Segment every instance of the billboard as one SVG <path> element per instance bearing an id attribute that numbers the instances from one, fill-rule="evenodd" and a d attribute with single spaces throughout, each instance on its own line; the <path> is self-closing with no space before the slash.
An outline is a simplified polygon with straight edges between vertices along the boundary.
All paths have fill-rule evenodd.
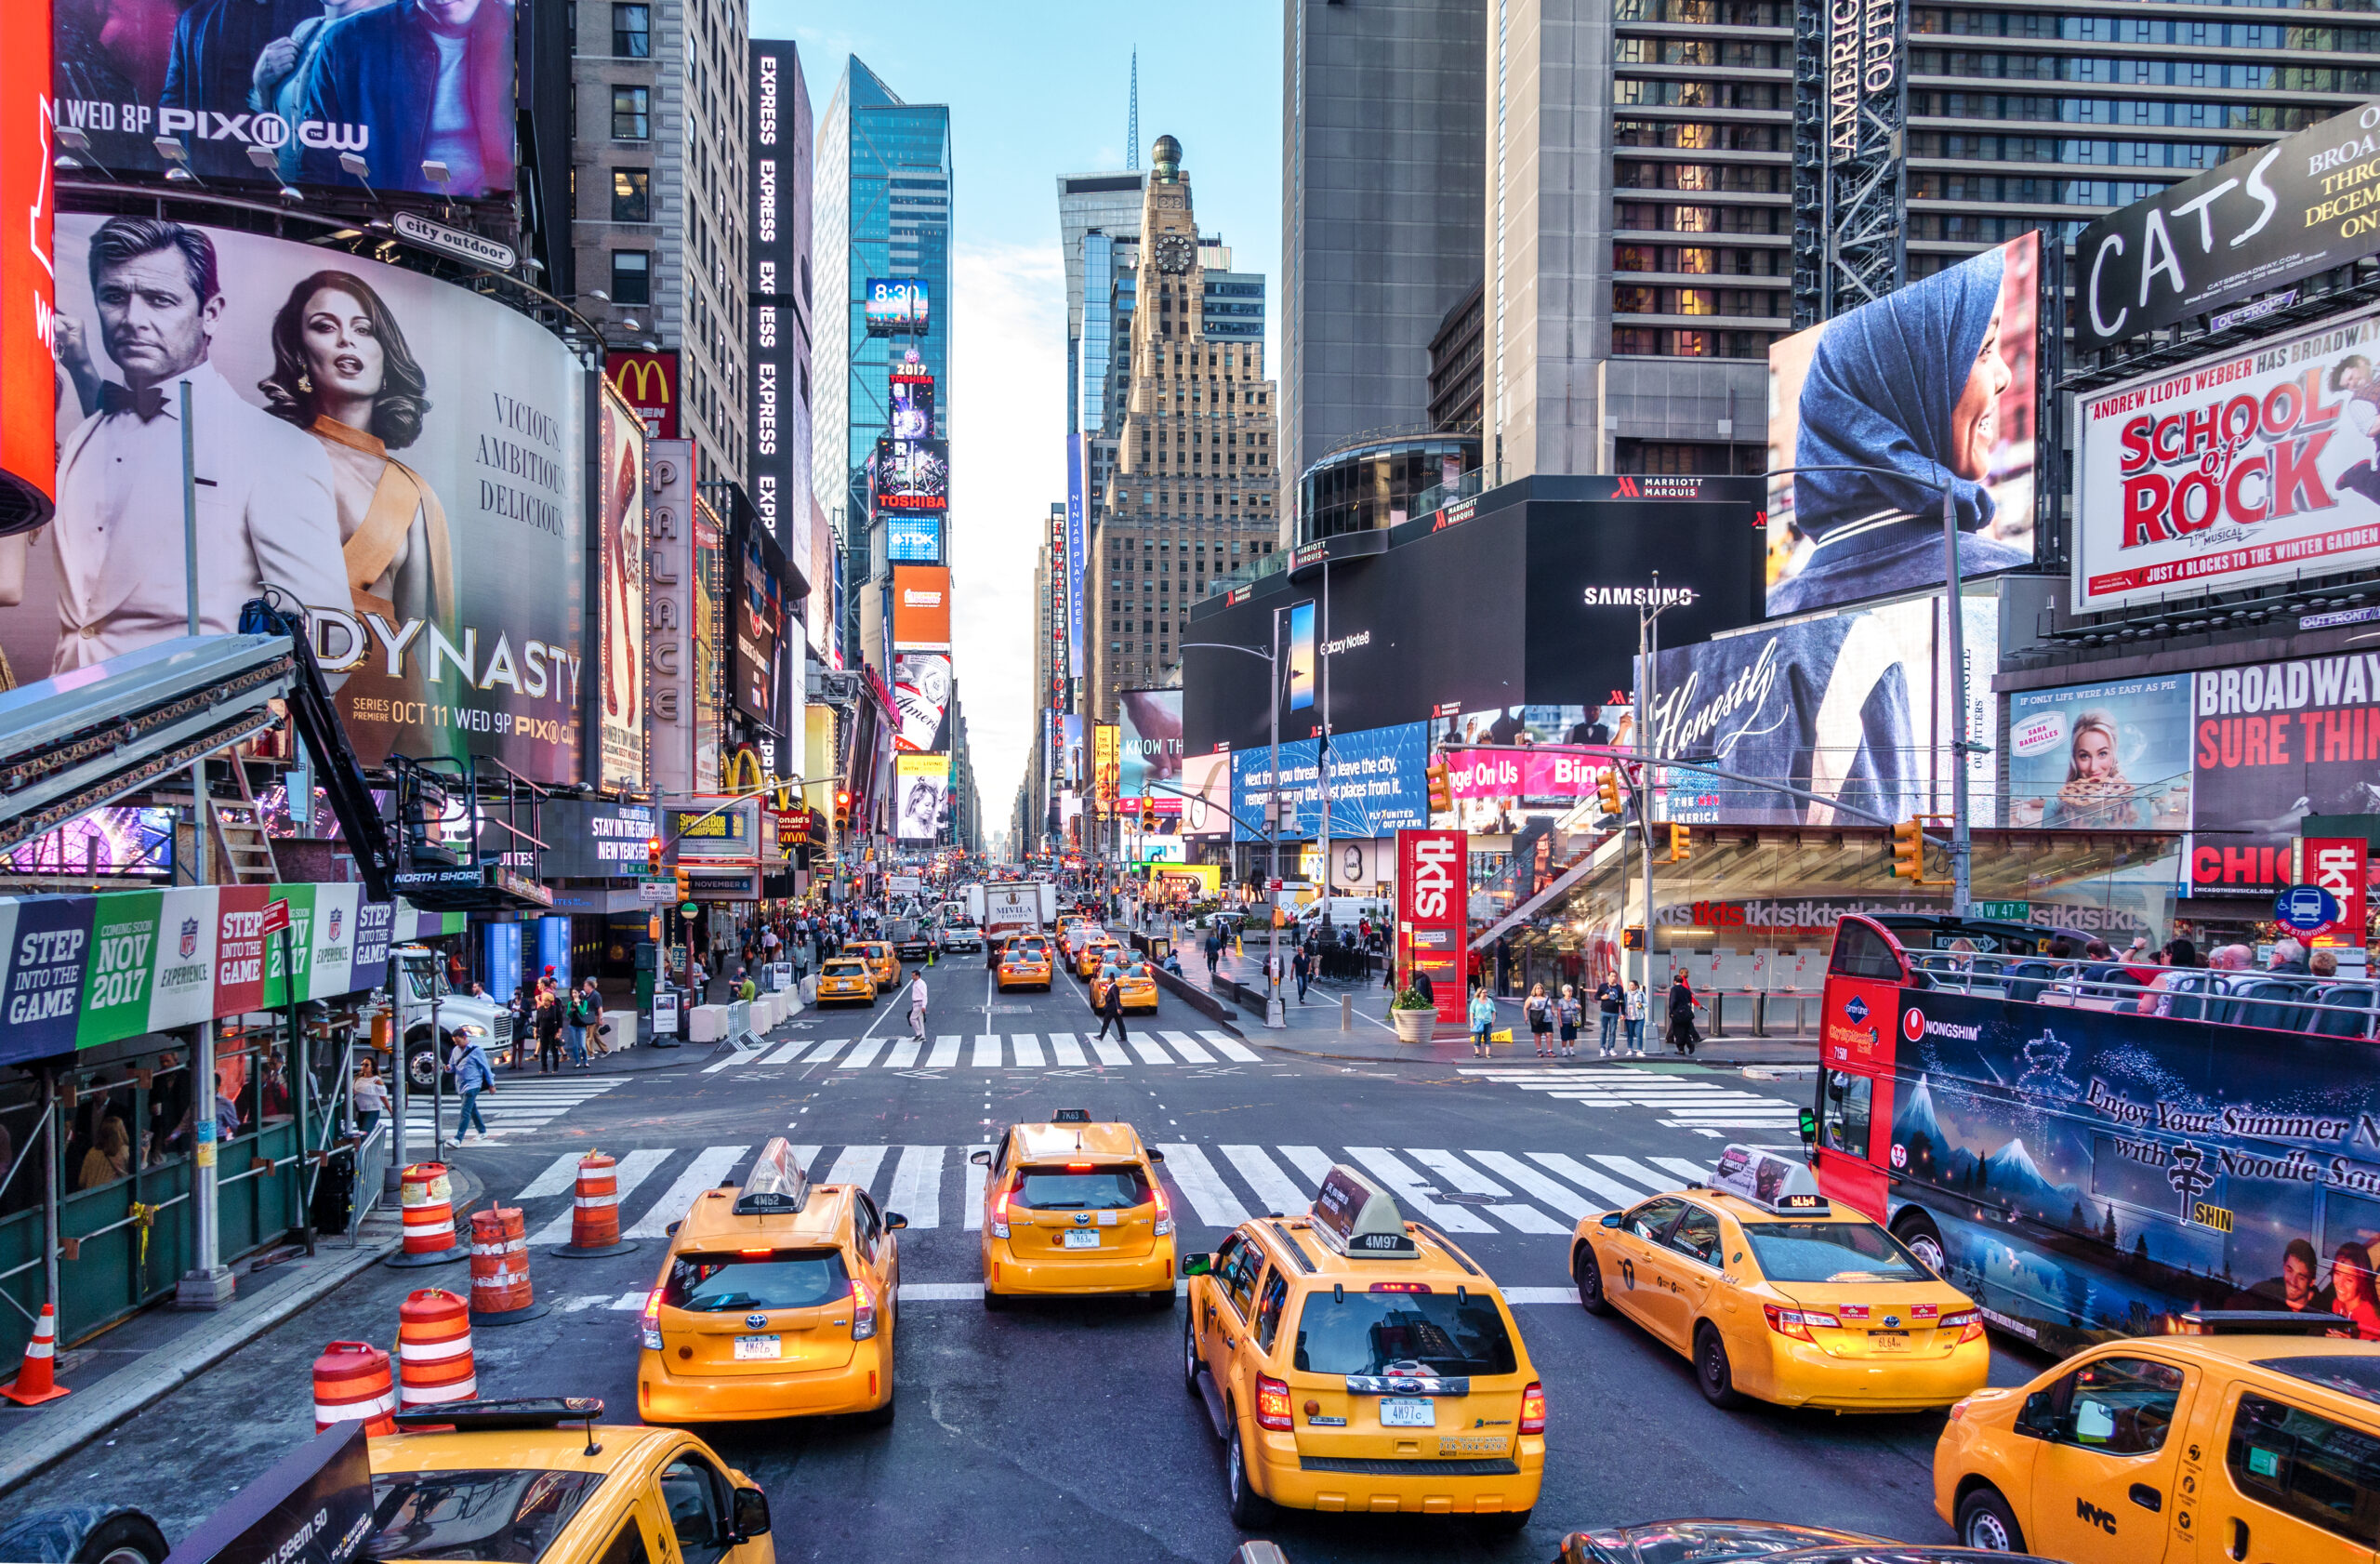
<path id="1" fill-rule="evenodd" d="M 946 517 L 941 513 L 923 511 L 893 511 L 879 515 L 878 521 L 883 531 L 887 562 L 895 564 L 940 564 L 945 563 L 941 537 Z"/>
<path id="2" fill-rule="evenodd" d="M 2380 123 L 2380 103 L 2366 103 L 2282 140 L 2262 147 L 2108 215 L 2083 229 L 2074 250 L 2079 272 L 2074 325 L 2076 345 L 2096 350 L 2364 258 L 2373 250 L 2369 186 Z"/>
<path id="3" fill-rule="evenodd" d="M 1336 838 L 1374 838 L 1427 826 L 1428 723 L 1415 722 L 1374 730 L 1337 733 L 1330 736 L 1330 834 Z M 1280 832 L 1285 840 L 1316 839 L 1320 833 L 1322 788 L 1317 739 L 1302 739 L 1280 744 L 1280 786 L 1287 805 Z M 1271 748 L 1267 746 L 1233 752 L 1234 835 L 1239 841 L 1261 841 L 1261 834 L 1246 823 L 1264 820 L 1264 796 L 1271 784 Z"/>
<path id="4" fill-rule="evenodd" d="M 2364 568 L 2380 558 L 2380 471 L 2375 471 L 2375 440 L 2380 440 L 2380 384 L 2373 380 L 2373 360 L 2380 355 L 2380 311 L 2367 309 L 2077 398 L 2073 603 L 2082 612 Z"/>
<path id="5" fill-rule="evenodd" d="M 1067 485 L 1064 540 L 1060 562 L 1065 580 L 1065 644 L 1068 676 L 1076 680 L 1085 677 L 1083 653 L 1085 618 L 1085 577 L 1088 547 L 1085 515 L 1083 435 L 1072 432 L 1065 437 Z"/>
<path id="6" fill-rule="evenodd" d="M 867 336 L 927 336 L 931 325 L 930 286 L 925 279 L 917 277 L 867 278 L 865 285 L 864 311 Z"/>
<path id="7" fill-rule="evenodd" d="M 889 425 L 892 438 L 898 441 L 923 441 L 937 438 L 934 380 L 931 375 L 895 373 L 891 377 Z"/>
<path id="8" fill-rule="evenodd" d="M 789 40 L 753 40 L 749 43 L 748 116 L 750 289 L 747 342 L 751 370 L 750 404 L 751 497 L 756 513 L 800 575 L 813 582 L 812 418 L 809 397 L 812 330 L 804 272 L 811 249 L 813 167 L 812 109 L 796 44 Z"/>
<path id="9" fill-rule="evenodd" d="M 1103 813 L 1113 813 L 1116 807 L 1120 773 L 1118 724 L 1095 722 L 1092 729 L 1092 776 L 1096 807 Z"/>
<path id="10" fill-rule="evenodd" d="M 1118 700 L 1120 736 L 1119 792 L 1128 799 L 1147 796 L 1154 792 L 1168 812 L 1178 801 L 1175 794 L 1152 789 L 1151 783 L 1180 787 L 1183 767 L 1182 712 L 1183 692 L 1178 688 L 1121 691 Z"/>
<path id="11" fill-rule="evenodd" d="M 738 525 L 734 542 L 734 576 L 732 614 L 732 698 L 735 708 L 759 725 L 779 735 L 787 731 L 783 707 L 787 683 L 785 660 L 787 641 L 783 558 L 767 531 Z"/>
<path id="12" fill-rule="evenodd" d="M 1086 787 L 1088 780 L 1088 765 L 1084 718 L 1078 714 L 1063 714 L 1060 719 L 1060 749 L 1058 777 L 1063 787 L 1077 789 Z"/>
<path id="13" fill-rule="evenodd" d="M 1950 487 L 1963 577 L 2026 565 L 2035 558 L 2035 490 L 2042 325 L 2042 255 L 2038 232 L 2030 232 L 1818 325 L 1778 340 L 1769 349 L 1769 510 L 1766 611 L 1772 617 L 1911 590 L 1942 581 L 1941 484 Z M 1806 470 L 1826 467 L 1882 468 L 1887 472 Z"/>
<path id="14" fill-rule="evenodd" d="M 2196 890 L 2270 890 L 2290 884 L 2292 846 L 2308 815 L 2380 815 L 2380 653 L 2355 653 L 2197 672 L 2191 758 L 2195 829 L 2189 857 L 2189 881 Z"/>
<path id="15" fill-rule="evenodd" d="M 92 810 L 0 854 L 0 871 L 20 876 L 53 875 L 75 879 L 123 878 L 170 880 L 174 869 L 174 828 L 178 812 L 172 809 L 112 806 Z"/>
<path id="16" fill-rule="evenodd" d="M 697 457 L 691 440 L 651 442 L 647 450 L 650 490 L 647 518 L 648 569 L 645 588 L 647 758 L 651 790 L 659 795 L 693 792 L 697 698 L 694 580 L 695 564 L 694 508 L 696 492 Z"/>
<path id="17" fill-rule="evenodd" d="M 931 842 L 939 837 L 946 817 L 950 757 L 946 754 L 904 754 L 894 757 L 895 838 L 904 841 Z"/>
<path id="18" fill-rule="evenodd" d="M 1461 1024 L 1467 1000 L 1463 981 L 1468 877 L 1468 843 L 1461 831 L 1406 829 L 1396 832 L 1396 959 L 1408 985 L 1415 971 L 1429 974 L 1438 1020 Z"/>
<path id="19" fill-rule="evenodd" d="M 877 441 L 874 472 L 874 503 L 879 510 L 942 511 L 947 510 L 949 468 L 947 441 L 936 440 L 902 441 L 887 438 Z"/>
<path id="20" fill-rule="evenodd" d="M 1230 810 L 1232 770 L 1232 756 L 1228 750 L 1185 757 L 1183 763 L 1182 785 L 1186 795 L 1183 800 L 1181 832 L 1185 837 L 1223 838 L 1234 834 Z"/>
<path id="21" fill-rule="evenodd" d="M 2178 674 L 2012 693 L 2008 697 L 2008 826 L 2024 828 L 2188 830 L 2191 820 L 2191 675 Z"/>
<path id="22" fill-rule="evenodd" d="M 596 720 L 600 789 L 636 792 L 644 789 L 646 768 L 645 697 L 645 438 L 643 426 L 625 400 L 605 381 L 596 399 L 598 608 L 597 626 L 599 656 Z"/>
<path id="23" fill-rule="evenodd" d="M 548 845 L 536 854 L 536 877 L 548 881 L 574 878 L 628 878 L 643 876 L 647 868 L 647 842 L 657 834 L 654 809 L 651 805 L 583 800 L 550 799 L 540 805 L 538 833 Z"/>
<path id="24" fill-rule="evenodd" d="M 178 380 L 191 386 L 195 458 L 199 620 L 205 634 L 234 631 L 242 604 L 271 581 L 305 607 L 358 758 L 484 755 L 541 784 L 581 781 L 586 603 L 584 386 L 569 350 L 546 328 L 488 298 L 410 271 L 261 235 L 143 219 L 68 215 L 58 221 L 60 317 L 74 339 L 58 407 L 59 508 L 46 527 L 0 541 L 0 573 L 23 572 L 20 594 L 0 612 L 0 645 L 20 680 L 53 676 L 185 631 L 187 608 Z"/>
<path id="25" fill-rule="evenodd" d="M 946 651 L 895 648 L 892 696 L 899 722 L 893 748 L 902 752 L 926 752 L 945 749 L 945 716 L 952 694 L 953 675 L 951 659 Z"/>
<path id="26" fill-rule="evenodd" d="M 897 647 L 947 652 L 950 644 L 950 572 L 940 565 L 895 564 L 892 569 L 892 640 Z"/>
<path id="27" fill-rule="evenodd" d="M 1938 598 L 1927 597 L 1765 628 L 1704 643 L 1661 650 L 1651 722 L 1654 752 L 1710 763 L 1750 777 L 1778 781 L 1893 821 L 1950 809 L 1951 791 L 1950 682 Z M 1835 809 L 1755 788 L 1673 770 L 1655 784 L 1668 793 L 1653 817 L 1683 823 L 1836 824 Z M 1992 705 L 1988 671 L 1997 665 L 1997 598 L 1971 593 L 1964 601 L 1968 705 L 1964 736 L 1979 748 L 1968 760 L 1975 824 L 1993 825 Z"/>
<path id="28" fill-rule="evenodd" d="M 0 11 L 0 529 L 15 530 L 47 519 L 55 495 L 55 444 L 52 404 L 56 378 L 50 325 L 54 309 L 53 163 L 49 0 L 15 0 Z"/>
<path id="29" fill-rule="evenodd" d="M 514 7 L 510 0 L 446 0 L 340 7 L 337 27 L 320 4 L 271 0 L 244 5 L 183 6 L 55 0 L 55 88 L 60 124 L 88 137 L 89 158 L 114 179 L 161 179 L 182 163 L 208 186 L 332 186 L 358 195 L 410 192 L 453 200 L 511 199 L 515 181 Z M 169 160 L 159 141 L 178 149 Z"/>
<path id="30" fill-rule="evenodd" d="M 680 365 L 677 350 L 644 351 L 609 351 L 605 356 L 605 378 L 635 411 L 643 423 L 648 439 L 680 439 L 678 417 Z"/>

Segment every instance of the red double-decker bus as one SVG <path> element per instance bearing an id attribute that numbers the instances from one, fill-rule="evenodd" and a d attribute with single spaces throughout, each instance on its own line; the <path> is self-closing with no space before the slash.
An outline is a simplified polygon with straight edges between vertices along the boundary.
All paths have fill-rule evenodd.
<path id="1" fill-rule="evenodd" d="M 1887 914 L 1841 920 L 1825 983 L 1819 1081 L 1805 1131 L 1822 1191 L 1882 1222 L 1945 1278 L 1975 1296 L 1993 1327 L 2061 1355 L 2097 1339 L 2155 1332 L 2189 1308 L 2281 1308 L 2347 1316 L 2365 1340 L 2380 1340 L 2380 1292 L 2373 1281 L 2380 1232 L 2380 995 L 2372 982 L 2196 969 L 2139 969 L 2049 954 L 2061 938 L 2080 952 L 2085 935 L 2043 925 Z"/>

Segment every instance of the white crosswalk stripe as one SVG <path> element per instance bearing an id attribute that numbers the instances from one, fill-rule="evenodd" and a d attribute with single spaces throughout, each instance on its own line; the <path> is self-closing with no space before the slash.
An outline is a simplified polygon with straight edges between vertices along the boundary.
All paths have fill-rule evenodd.
<path id="1" fill-rule="evenodd" d="M 1266 1065 L 1266 1060 L 1254 1049 L 1221 1031 L 1134 1031 L 1125 1044 L 1096 1036 L 1062 1032 L 940 1036 L 931 1040 L 890 1035 L 873 1039 L 800 1040 L 731 1055 L 703 1066 L 703 1073 L 805 1071 L 814 1066 L 832 1065 L 834 1073 L 869 1069 L 900 1070 L 972 1068 L 1007 1069 Z"/>
<path id="2" fill-rule="evenodd" d="M 1627 1206 L 1709 1175 L 1708 1165 L 1686 1157 L 1473 1148 L 1183 1143 L 1163 1142 L 1161 1169 L 1183 1231 L 1203 1237 L 1265 1213 L 1302 1214 L 1333 1162 L 1353 1164 L 1391 1190 L 1409 1215 L 1454 1234 L 1561 1238 L 1593 1212 Z M 800 1145 L 791 1147 L 796 1161 L 819 1183 L 855 1185 L 868 1190 L 882 1210 L 901 1212 L 913 1231 L 956 1227 L 970 1235 L 981 1229 L 987 1170 L 971 1160 L 979 1145 Z M 749 1161 L 749 1145 L 638 1148 L 620 1154 L 615 1173 L 623 1238 L 659 1239 L 708 1190 L 733 1179 Z M 532 1208 L 533 1245 L 569 1242 L 577 1154 L 572 1152 L 539 1169 L 511 1200 Z"/>
<path id="3" fill-rule="evenodd" d="M 1682 1076 L 1629 1067 L 1464 1067 L 1459 1073 L 1584 1107 L 1653 1109 L 1663 1126 L 1689 1129 L 1712 1137 L 1732 1130 L 1789 1130 L 1798 1126 L 1800 1102 L 1739 1089 L 1706 1076 Z"/>
<path id="4" fill-rule="evenodd" d="M 1197 1040 L 1185 1033 L 1167 1030 L 1159 1035 L 1187 1060 L 1194 1063 L 1212 1063 L 1214 1058 Z"/>
<path id="5" fill-rule="evenodd" d="M 489 1141 L 515 1139 L 539 1129 L 590 1100 L 624 1085 L 629 1078 L 621 1075 L 550 1076 L 520 1080 L 500 1077 L 494 1089 L 481 1093 L 478 1102 L 480 1118 L 487 1124 Z M 431 1143 L 433 1112 L 445 1140 L 454 1140 L 461 1120 L 459 1096 L 450 1092 L 437 1095 L 416 1092 L 408 1094 L 404 1120 L 409 1153 L 425 1152 Z"/>

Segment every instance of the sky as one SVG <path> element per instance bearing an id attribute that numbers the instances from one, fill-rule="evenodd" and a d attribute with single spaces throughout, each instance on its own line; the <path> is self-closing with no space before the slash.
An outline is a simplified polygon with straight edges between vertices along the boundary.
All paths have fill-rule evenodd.
<path id="1" fill-rule="evenodd" d="M 1210 0 L 1159 29 L 1157 14 L 1074 0 L 1029 0 L 1028 4 L 752 0 L 751 35 L 797 42 L 814 115 L 822 119 L 850 55 L 857 55 L 905 101 L 951 106 L 954 171 L 954 295 L 941 317 L 952 333 L 950 378 L 955 669 L 975 753 L 987 836 L 1007 828 L 1033 735 L 1033 651 L 1029 634 L 1034 560 L 1051 503 L 1064 500 L 1064 281 L 1057 225 L 1056 176 L 1125 168 L 1131 58 L 1140 47 L 1141 167 L 1160 133 L 1180 140 L 1202 232 L 1232 245 L 1236 270 L 1261 272 L 1268 279 L 1267 367 L 1272 368 L 1280 264 L 1281 0 Z"/>

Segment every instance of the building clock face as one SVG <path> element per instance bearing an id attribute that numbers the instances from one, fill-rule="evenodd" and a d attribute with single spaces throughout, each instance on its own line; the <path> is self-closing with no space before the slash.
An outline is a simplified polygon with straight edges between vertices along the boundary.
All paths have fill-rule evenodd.
<path id="1" fill-rule="evenodd" d="M 1176 274 L 1190 271 L 1195 253 L 1195 245 L 1187 236 L 1176 233 L 1160 237 L 1155 246 L 1156 263 L 1161 272 Z"/>

